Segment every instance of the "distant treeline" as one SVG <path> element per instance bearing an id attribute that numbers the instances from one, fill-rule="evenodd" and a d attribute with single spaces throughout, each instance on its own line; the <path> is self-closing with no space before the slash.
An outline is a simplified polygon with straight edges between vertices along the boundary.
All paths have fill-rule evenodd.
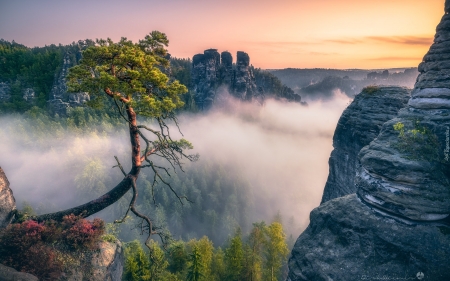
<path id="1" fill-rule="evenodd" d="M 270 70 L 270 72 L 282 81 L 286 85 L 292 88 L 295 92 L 308 100 L 324 99 L 333 98 L 335 90 L 339 90 L 351 98 L 360 93 L 363 88 L 370 85 L 386 85 L 407 87 L 412 88 L 418 75 L 417 68 L 405 68 L 378 70 L 378 71 L 358 69 L 341 70 L 335 69 L 300 69 L 286 68 L 288 69 Z"/>

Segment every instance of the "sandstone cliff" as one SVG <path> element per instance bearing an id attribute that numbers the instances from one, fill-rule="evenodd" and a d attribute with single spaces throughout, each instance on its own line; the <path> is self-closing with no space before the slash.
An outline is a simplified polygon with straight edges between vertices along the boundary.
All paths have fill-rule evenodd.
<path id="1" fill-rule="evenodd" d="M 208 49 L 202 54 L 197 54 L 193 57 L 192 70 L 192 80 L 191 87 L 194 93 L 194 97 L 197 107 L 201 110 L 206 110 L 216 103 L 220 104 L 223 100 L 227 99 L 227 93 L 239 100 L 250 102 L 255 101 L 262 104 L 267 96 L 276 95 L 287 100 L 301 103 L 301 97 L 293 92 L 293 90 L 285 86 L 280 86 L 281 82 L 274 76 L 259 70 L 254 70 L 250 63 L 250 58 L 248 54 L 242 51 L 238 51 L 235 65 L 233 65 L 233 58 L 230 52 L 224 51 L 220 55 L 216 49 Z M 254 76 L 257 71 L 259 80 Z M 280 89 L 275 90 L 274 84 Z M 272 93 L 277 90 L 279 93 Z M 275 78 L 278 83 L 274 83 Z"/>
<path id="2" fill-rule="evenodd" d="M 410 95 L 410 91 L 404 88 L 396 87 L 376 87 L 370 88 L 355 96 L 354 100 L 344 111 L 337 124 L 333 139 L 333 150 L 329 159 L 329 175 L 325 186 L 321 204 L 332 199 L 351 194 L 356 192 L 354 181 L 356 172 L 360 164 L 358 158 L 358 154 L 361 149 L 375 139 L 379 132 L 383 123 L 395 117 L 400 109 L 406 106 Z"/>
<path id="3" fill-rule="evenodd" d="M 446 0 L 445 13 L 438 27 L 434 42 L 419 68 L 420 73 L 406 108 L 401 109 L 395 118 L 384 123 L 377 138 L 361 150 L 358 156 L 362 167 L 356 171 L 355 186 L 357 193 L 328 201 L 311 212 L 309 226 L 300 236 L 296 242 L 289 261 L 289 271 L 288 280 L 422 280 L 444 281 L 450 279 L 450 160 L 450 57 L 446 54 L 450 52 L 450 0 Z"/>

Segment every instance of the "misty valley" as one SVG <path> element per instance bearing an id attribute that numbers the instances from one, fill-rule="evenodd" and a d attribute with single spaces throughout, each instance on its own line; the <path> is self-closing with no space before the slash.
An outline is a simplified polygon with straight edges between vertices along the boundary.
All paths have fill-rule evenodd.
<path id="1" fill-rule="evenodd" d="M 397 271 L 426 280 L 443 280 L 450 276 L 448 260 L 450 250 L 448 133 L 449 121 L 449 85 L 434 53 L 417 68 L 366 69 L 263 69 L 252 66 L 249 53 L 208 49 L 189 58 L 174 58 L 167 52 L 168 40 L 164 33 L 153 31 L 137 42 L 122 38 L 116 42 L 110 39 L 82 40 L 71 44 L 29 48 L 14 41 L 0 40 L 0 280 L 173 280 L 253 280 L 367 280 L 388 274 L 390 278 L 398 278 Z"/>

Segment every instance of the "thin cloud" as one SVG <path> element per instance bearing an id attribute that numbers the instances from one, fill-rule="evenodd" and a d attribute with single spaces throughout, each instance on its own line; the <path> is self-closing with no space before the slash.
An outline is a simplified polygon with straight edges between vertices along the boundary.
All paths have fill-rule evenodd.
<path id="1" fill-rule="evenodd" d="M 270 41 L 248 42 L 244 43 L 248 43 L 268 47 L 299 47 L 307 45 L 320 45 L 328 43 L 331 43 L 347 45 L 354 45 L 367 43 L 378 42 L 392 44 L 411 45 L 428 46 L 432 44 L 433 40 L 433 36 L 410 36 L 376 36 L 354 37 L 335 38 L 325 39 L 314 39 L 306 41 Z"/>
<path id="2" fill-rule="evenodd" d="M 330 39 L 324 40 L 320 43 L 330 43 L 347 44 L 357 44 L 364 43 L 364 40 L 360 38 L 348 38 L 344 39 Z"/>
<path id="3" fill-rule="evenodd" d="M 431 45 L 433 41 L 433 37 L 429 37 L 409 36 L 370 36 L 365 38 L 369 39 L 368 40 L 380 42 L 385 43 L 397 44 L 408 45 L 416 45 L 427 46 Z"/>
<path id="4" fill-rule="evenodd" d="M 421 57 L 376 57 L 374 58 L 369 58 L 366 60 L 375 61 L 420 61 L 421 59 Z"/>

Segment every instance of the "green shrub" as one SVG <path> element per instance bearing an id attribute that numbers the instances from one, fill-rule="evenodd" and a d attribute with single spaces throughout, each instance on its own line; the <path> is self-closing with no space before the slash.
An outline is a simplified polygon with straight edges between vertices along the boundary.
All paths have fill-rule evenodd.
<path id="1" fill-rule="evenodd" d="M 398 142 L 392 145 L 401 152 L 405 153 L 407 158 L 413 160 L 439 161 L 439 146 L 438 137 L 428 128 L 423 125 L 417 120 L 412 122 L 413 128 L 407 129 L 404 123 L 398 122 L 393 125 L 394 130 L 398 133 Z"/>
<path id="2" fill-rule="evenodd" d="M 379 89 L 379 87 L 374 85 L 370 85 L 368 86 L 364 88 L 363 87 L 362 93 L 371 94 L 372 94 L 378 91 Z"/>

